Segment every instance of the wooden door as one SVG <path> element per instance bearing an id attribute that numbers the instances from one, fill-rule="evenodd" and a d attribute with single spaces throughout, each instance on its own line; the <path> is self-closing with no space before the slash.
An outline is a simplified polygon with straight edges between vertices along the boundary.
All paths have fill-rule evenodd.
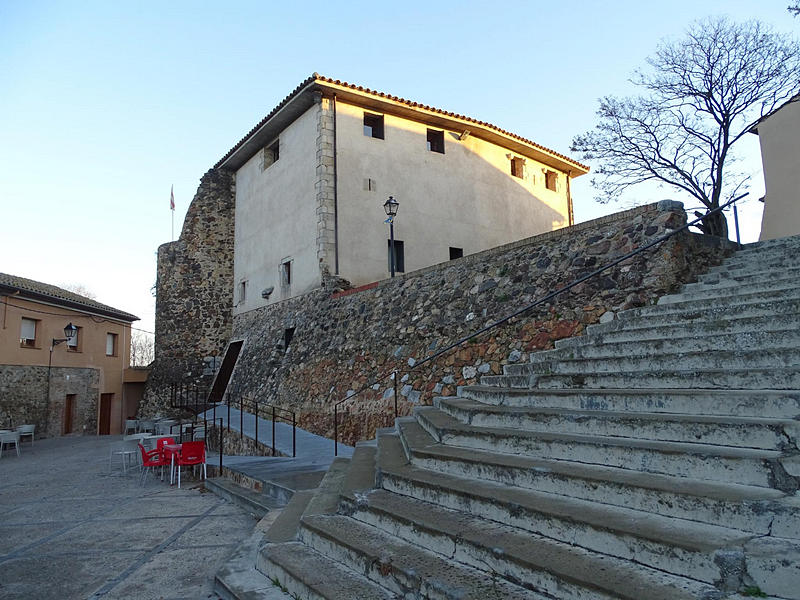
<path id="1" fill-rule="evenodd" d="M 99 435 L 110 435 L 111 407 L 114 395 L 113 393 L 105 393 L 100 396 L 99 430 L 98 431 Z"/>
<path id="2" fill-rule="evenodd" d="M 62 433 L 65 435 L 73 432 L 73 418 L 75 407 L 76 394 L 67 394 L 65 398 L 63 420 L 63 424 Z"/>

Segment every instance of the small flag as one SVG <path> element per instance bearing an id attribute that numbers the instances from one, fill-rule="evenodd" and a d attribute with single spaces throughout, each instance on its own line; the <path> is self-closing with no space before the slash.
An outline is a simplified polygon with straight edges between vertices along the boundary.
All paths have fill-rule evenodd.
<path id="1" fill-rule="evenodd" d="M 170 208 L 173 212 L 175 209 L 174 194 L 173 187 L 175 186 L 171 186 L 170 203 Z"/>

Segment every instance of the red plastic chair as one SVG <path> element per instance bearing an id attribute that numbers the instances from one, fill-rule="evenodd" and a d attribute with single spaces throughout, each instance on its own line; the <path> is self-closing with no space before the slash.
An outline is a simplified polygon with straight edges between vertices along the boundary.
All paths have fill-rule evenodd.
<path id="1" fill-rule="evenodd" d="M 183 442 L 180 454 L 176 455 L 175 459 L 175 463 L 178 473 L 178 488 L 180 488 L 181 474 L 180 466 L 189 466 L 202 465 L 203 479 L 207 478 L 205 455 L 205 445 L 204 441 L 194 441 L 190 442 Z"/>
<path id="2" fill-rule="evenodd" d="M 142 462 L 142 472 L 140 478 L 140 485 L 144 485 L 148 471 L 145 469 L 151 469 L 154 467 L 162 467 L 161 478 L 163 482 L 163 467 L 169 463 L 164 461 L 163 456 L 158 448 L 148 452 L 140 442 L 138 446 L 140 450 Z"/>

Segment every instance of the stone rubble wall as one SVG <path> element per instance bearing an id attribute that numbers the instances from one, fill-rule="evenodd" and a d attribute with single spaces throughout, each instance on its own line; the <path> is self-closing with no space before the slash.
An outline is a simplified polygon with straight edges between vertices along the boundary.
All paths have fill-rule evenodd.
<path id="1" fill-rule="evenodd" d="M 611 318 L 619 310 L 649 304 L 687 282 L 731 252 L 734 246 L 725 240 L 685 232 L 553 300 L 477 338 L 415 370 L 414 365 L 441 348 L 493 322 L 684 224 L 687 218 L 680 203 L 665 201 L 550 232 L 357 289 L 332 293 L 328 287 L 235 317 L 232 340 L 245 340 L 228 389 L 231 393 L 300 412 L 298 426 L 329 437 L 333 436 L 333 404 L 364 387 L 370 388 L 343 403 L 339 423 L 340 439 L 350 444 L 373 436 L 375 428 L 390 425 L 394 416 L 394 385 L 387 375 L 398 370 L 399 414 L 408 414 L 414 405 L 431 403 L 434 396 L 455 394 L 457 386 L 475 384 L 483 374 L 500 374 L 505 364 L 527 360 L 531 352 L 552 348 L 554 340 L 582 334 L 587 325 Z M 283 348 L 284 332 L 294 327 L 293 337 L 288 348 Z"/>
<path id="2" fill-rule="evenodd" d="M 155 359 L 139 411 L 141 416 L 169 413 L 169 384 L 177 381 L 192 382 L 207 388 L 211 381 L 230 337 L 232 328 L 235 183 L 230 172 L 212 168 L 202 178 L 195 196 L 187 212 L 179 239 L 162 245 L 158 249 L 156 292 Z"/>
<path id="3" fill-rule="evenodd" d="M 100 373 L 98 369 L 55 367 L 50 370 L 49 400 L 48 395 L 48 368 L 43 366 L 0 365 L 0 428 L 14 427 L 24 424 L 34 424 L 36 436 L 60 436 L 62 432 L 66 394 L 76 394 L 72 423 L 72 433 L 94 435 L 97 431 L 97 409 L 100 390 Z"/>

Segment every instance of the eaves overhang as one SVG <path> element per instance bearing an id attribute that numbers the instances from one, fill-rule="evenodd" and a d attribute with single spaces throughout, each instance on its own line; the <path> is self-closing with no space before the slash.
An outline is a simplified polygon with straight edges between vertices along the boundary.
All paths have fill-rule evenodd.
<path id="1" fill-rule="evenodd" d="M 331 97 L 378 112 L 388 113 L 459 133 L 465 132 L 508 149 L 513 152 L 536 160 L 574 177 L 588 173 L 589 167 L 564 155 L 486 122 L 401 98 L 338 80 L 329 79 L 316 73 L 303 82 L 243 138 L 214 166 L 236 171 L 265 146 L 277 137 L 287 126 L 301 115 L 321 97 Z"/>

